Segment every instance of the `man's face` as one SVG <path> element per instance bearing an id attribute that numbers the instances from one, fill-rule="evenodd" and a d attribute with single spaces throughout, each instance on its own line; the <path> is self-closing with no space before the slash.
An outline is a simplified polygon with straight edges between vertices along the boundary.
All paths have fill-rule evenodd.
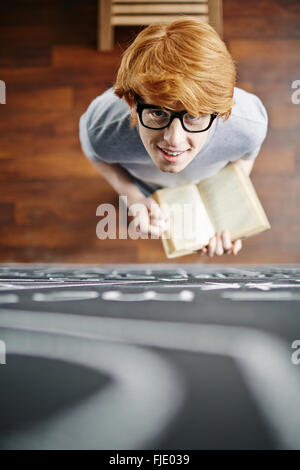
<path id="1" fill-rule="evenodd" d="M 195 157 L 201 149 L 206 141 L 209 131 L 194 133 L 184 130 L 179 119 L 175 118 L 167 128 L 155 130 L 146 128 L 142 125 L 134 107 L 131 107 L 131 114 L 137 116 L 140 136 L 143 143 L 150 157 L 159 170 L 164 172 L 176 174 L 182 171 Z M 179 104 L 174 107 L 176 111 L 180 111 L 184 109 Z M 179 155 L 175 156 L 168 155 L 171 151 L 173 153 L 179 152 Z"/>

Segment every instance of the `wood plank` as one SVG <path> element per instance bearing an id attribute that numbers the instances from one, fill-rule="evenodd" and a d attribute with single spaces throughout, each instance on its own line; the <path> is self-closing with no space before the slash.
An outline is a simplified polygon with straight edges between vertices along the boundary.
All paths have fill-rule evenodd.
<path id="1" fill-rule="evenodd" d="M 98 240 L 96 234 L 96 224 L 90 224 L 86 230 L 77 220 L 77 224 L 71 224 L 66 221 L 61 221 L 60 223 L 56 220 L 55 225 L 50 224 L 37 226 L 28 225 L 5 225 L 0 227 L 0 236 L 1 244 L 8 247 L 19 246 L 25 247 L 36 246 L 44 246 L 44 249 L 48 249 L 65 247 L 84 247 L 93 246 L 95 250 L 101 250 L 105 251 L 115 250 L 117 255 L 124 250 L 130 249 L 132 245 L 135 251 L 135 240 L 127 239 L 122 240 L 114 239 Z"/>
<path id="2" fill-rule="evenodd" d="M 176 0 L 130 0 L 131 1 L 125 0 L 112 0 L 112 4 L 116 4 L 129 3 L 133 4 L 138 3 L 148 4 L 163 3 L 176 3 Z M 208 0 L 187 0 L 179 2 L 183 4 L 186 3 L 194 3 L 198 4 L 203 3 L 207 3 Z"/>
<path id="3" fill-rule="evenodd" d="M 71 87 L 56 87 L 37 90 L 32 89 L 25 93 L 16 91 L 11 94 L 8 86 L 7 97 L 7 107 L 10 109 L 25 111 L 23 110 L 34 111 L 47 111 L 68 110 L 72 108 L 73 102 L 73 91 Z"/>
<path id="4" fill-rule="evenodd" d="M 275 129 L 293 129 L 296 131 L 300 129 L 300 105 L 293 105 L 292 103 L 288 106 L 280 106 L 269 109 L 269 114 L 271 126 Z"/>
<path id="5" fill-rule="evenodd" d="M 223 35 L 223 15 L 222 0 L 208 0 L 208 9 L 209 23 L 218 33 L 222 38 Z"/>
<path id="6" fill-rule="evenodd" d="M 35 179 L 37 178 L 41 180 L 59 179 L 66 176 L 76 179 L 77 178 L 81 178 L 83 174 L 87 175 L 94 176 L 96 171 L 85 157 L 78 152 L 65 151 L 60 148 L 59 147 L 55 153 L 45 153 L 41 155 L 33 155 L 25 160 L 22 153 L 14 158 L 6 159 L 1 159 L 1 163 L 3 166 L 3 170 L 0 174 L 0 181 L 7 178 L 19 180 L 30 179 Z"/>
<path id="7" fill-rule="evenodd" d="M 15 204 L 11 202 L 2 202 L 1 200 L 0 205 L 0 224 L 13 224 L 15 219 Z"/>
<path id="8" fill-rule="evenodd" d="M 117 4 L 112 7 L 112 14 L 115 16 L 119 15 L 123 15 L 150 14 L 154 15 L 158 14 L 169 14 L 171 15 L 180 13 L 183 14 L 190 14 L 194 15 L 201 14 L 208 14 L 208 8 L 207 4 L 201 3 L 200 5 L 191 3 L 182 2 L 179 4 L 165 5 L 160 3 L 158 4 L 142 4 L 144 3 L 133 5 L 117 5 Z"/>
<path id="9" fill-rule="evenodd" d="M 263 143 L 263 148 L 258 156 L 256 160 L 254 169 L 255 173 L 272 174 L 288 174 L 293 175 L 295 171 L 295 150 L 294 146 L 288 145 L 287 146 L 283 145 L 279 147 L 272 144 L 267 145 Z"/>
<path id="10" fill-rule="evenodd" d="M 100 52 L 95 49 L 82 46 L 66 46 L 56 45 L 51 48 L 51 66 L 58 69 L 64 69 L 68 68 L 77 69 L 84 69 L 88 66 L 93 68 L 98 67 L 102 69 L 107 69 L 116 70 L 120 63 L 120 54 L 109 52 L 111 53 Z"/>
<path id="11" fill-rule="evenodd" d="M 179 19 L 186 18 L 190 15 L 181 16 L 183 15 L 154 15 L 132 16 L 122 16 L 116 16 L 112 17 L 112 25 L 147 25 L 152 23 L 163 22 L 169 22 L 178 20 Z M 198 20 L 208 24 L 208 15 L 193 15 L 193 17 L 197 17 Z"/>
<path id="12" fill-rule="evenodd" d="M 136 246 L 126 247 L 122 252 L 122 261 L 120 261 L 120 251 L 115 249 L 115 247 L 108 248 L 104 250 L 99 247 L 96 248 L 88 243 L 84 245 L 56 247 L 46 249 L 41 245 L 33 245 L 26 247 L 16 245 L 12 246 L 0 245 L 0 256 L 1 260 L 6 260 L 6 262 L 29 262 L 68 263 L 79 263 L 95 265 L 98 264 L 110 264 L 108 263 L 119 264 L 120 262 L 129 263 L 138 263 Z"/>
<path id="13" fill-rule="evenodd" d="M 11 180 L 7 179 L 1 182 L 1 201 L 9 203 L 13 202 L 17 199 L 32 202 L 47 198 L 51 203 L 55 204 L 57 200 L 68 200 L 70 204 L 75 204 L 83 202 L 91 204 L 95 207 L 101 202 L 98 201 L 103 201 L 117 205 L 118 199 L 116 194 L 106 181 L 102 180 L 98 172 L 89 178 L 85 174 L 79 182 L 65 177 L 58 180 L 50 179 L 46 181 L 37 179 L 17 181 L 13 179 Z"/>
<path id="14" fill-rule="evenodd" d="M 98 50 L 105 51 L 112 49 L 114 39 L 113 30 L 111 21 L 112 9 L 111 5 L 111 1 L 104 0 L 100 0 L 98 3 Z"/>
<path id="15" fill-rule="evenodd" d="M 10 90 L 15 89 L 22 90 L 26 93 L 29 89 L 33 89 L 37 90 L 43 88 L 52 88 L 54 83 L 59 87 L 70 86 L 74 87 L 99 85 L 101 83 L 108 81 L 112 81 L 115 77 L 115 66 L 112 65 L 105 67 L 105 60 L 103 66 L 99 67 L 99 64 L 93 64 L 82 66 L 79 63 L 78 66 L 64 68 L 64 67 L 55 68 L 49 67 L 40 67 L 36 68 L 24 67 L 12 69 L 6 68 L 1 69 L 1 79 L 10 84 L 9 87 Z M 106 53 L 104 54 L 108 55 L 111 53 Z"/>
<path id="16" fill-rule="evenodd" d="M 274 73 L 279 72 L 278 65 L 282 67 L 290 63 L 294 64 L 299 63 L 300 37 L 299 39 L 278 39 L 256 40 L 249 39 L 229 40 L 229 48 L 234 57 L 234 59 L 241 63 L 245 63 L 249 66 L 254 63 L 262 63 L 265 65 L 270 64 L 278 67 L 274 68 Z"/>

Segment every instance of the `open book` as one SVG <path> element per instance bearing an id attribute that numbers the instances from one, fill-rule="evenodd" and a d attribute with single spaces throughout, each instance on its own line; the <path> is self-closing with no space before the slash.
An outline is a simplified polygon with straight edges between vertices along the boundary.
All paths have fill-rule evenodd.
<path id="1" fill-rule="evenodd" d="M 157 190 L 151 197 L 160 205 L 162 211 L 170 216 L 170 225 L 168 229 L 162 236 L 162 242 L 167 258 L 173 258 L 190 254 L 208 244 L 211 237 L 215 235 L 217 231 L 230 230 L 232 241 L 242 238 L 250 237 L 270 228 L 270 225 L 250 179 L 238 165 L 230 163 L 215 175 L 204 180 L 197 184 L 190 184 L 174 187 L 169 187 Z"/>

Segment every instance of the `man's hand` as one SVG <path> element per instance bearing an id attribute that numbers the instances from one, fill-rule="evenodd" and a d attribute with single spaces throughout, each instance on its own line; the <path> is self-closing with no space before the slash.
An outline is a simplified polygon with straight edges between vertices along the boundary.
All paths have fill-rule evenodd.
<path id="1" fill-rule="evenodd" d="M 230 231 L 225 231 L 219 232 L 215 236 L 211 238 L 208 245 L 199 250 L 199 253 L 202 255 L 206 254 L 210 257 L 213 257 L 215 255 L 220 256 L 224 254 L 231 254 L 236 255 L 241 250 L 242 246 L 242 242 L 240 239 L 233 242 L 231 242 L 230 235 Z"/>
<path id="2" fill-rule="evenodd" d="M 159 206 L 153 198 L 144 196 L 136 199 L 129 199 L 128 202 L 129 215 L 134 216 L 134 219 L 131 223 L 134 230 L 139 232 L 143 238 L 148 238 L 149 233 L 151 236 L 151 238 L 159 238 L 168 226 L 169 221 L 167 217 L 162 212 Z"/>

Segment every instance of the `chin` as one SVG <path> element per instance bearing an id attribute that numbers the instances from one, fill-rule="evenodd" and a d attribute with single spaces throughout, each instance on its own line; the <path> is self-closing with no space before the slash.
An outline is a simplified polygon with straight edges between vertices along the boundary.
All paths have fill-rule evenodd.
<path id="1" fill-rule="evenodd" d="M 175 167 L 171 168 L 169 167 L 161 170 L 167 173 L 174 174 L 180 173 L 184 168 L 179 168 Z"/>

